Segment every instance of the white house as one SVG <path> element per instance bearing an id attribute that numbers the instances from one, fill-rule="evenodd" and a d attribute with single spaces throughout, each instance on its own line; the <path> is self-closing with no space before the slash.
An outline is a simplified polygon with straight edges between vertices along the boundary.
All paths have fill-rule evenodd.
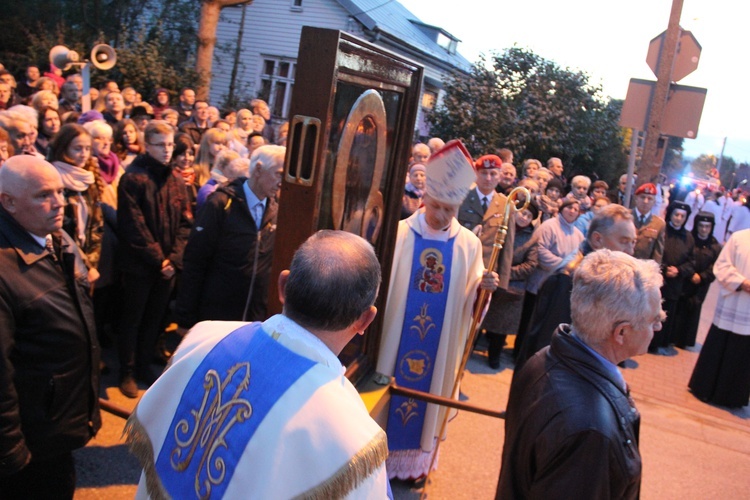
<path id="1" fill-rule="evenodd" d="M 287 120 L 294 81 L 301 29 L 305 25 L 345 31 L 415 61 L 425 68 L 421 104 L 416 126 L 420 136 L 429 136 L 429 128 L 424 120 L 425 112 L 431 110 L 441 98 L 442 83 L 445 77 L 456 71 L 469 73 L 471 63 L 457 52 L 458 39 L 441 28 L 425 24 L 397 1 L 371 0 L 254 0 L 250 5 L 224 8 L 217 31 L 217 47 L 214 58 L 210 97 L 212 103 L 222 103 L 229 94 L 234 74 L 233 96 L 260 97 L 267 101 L 276 120 Z"/>

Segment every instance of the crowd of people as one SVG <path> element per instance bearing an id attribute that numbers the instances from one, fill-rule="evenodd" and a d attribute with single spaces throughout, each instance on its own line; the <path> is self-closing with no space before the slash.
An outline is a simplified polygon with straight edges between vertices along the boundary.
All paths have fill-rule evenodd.
<path id="1" fill-rule="evenodd" d="M 433 469 L 448 409 L 401 396 L 391 398 L 385 434 L 367 415 L 335 356 L 355 335 L 362 334 L 375 317 L 381 270 L 370 244 L 341 232 L 317 232 L 296 253 L 291 268 L 278 278 L 284 313 L 268 319 L 267 306 L 278 207 L 288 126 L 273 122 L 267 103 L 255 98 L 244 109 L 221 111 L 185 87 L 176 95 L 162 87 L 148 103 L 136 89 L 110 81 L 91 91 L 92 109 L 82 112 L 80 75 L 42 74 L 32 65 L 18 84 L 10 72 L 0 69 L 0 325 L 0 430 L 0 490 L 14 498 L 44 496 L 52 491 L 69 498 L 76 487 L 72 453 L 99 430 L 99 373 L 110 368 L 101 361 L 100 344 L 117 348 L 120 392 L 132 399 L 151 386 L 128 423 L 128 437 L 145 470 L 140 487 L 153 496 L 180 496 L 185 490 L 183 471 L 194 471 L 199 497 L 210 491 L 208 473 L 179 462 L 188 446 L 175 436 L 194 425 L 180 422 L 190 414 L 211 420 L 203 411 L 227 412 L 227 433 L 256 410 L 263 427 L 238 439 L 246 444 L 226 470 L 232 472 L 282 440 L 295 443 L 278 458 L 298 462 L 308 472 L 290 482 L 278 477 L 271 460 L 254 475 L 235 474 L 219 491 L 239 492 L 263 482 L 265 497 L 351 493 L 382 497 L 388 493 L 387 477 L 418 481 Z M 489 367 L 498 369 L 508 337 L 514 335 L 514 374 L 499 491 L 512 498 L 535 497 L 582 474 L 603 435 L 625 443 L 609 459 L 628 462 L 627 473 L 604 474 L 617 497 L 637 497 L 640 474 L 636 412 L 618 369 L 630 357 L 646 353 L 666 355 L 695 346 L 701 305 L 714 279 L 723 287 L 718 313 L 689 386 L 700 400 L 733 407 L 747 405 L 750 394 L 748 292 L 750 204 L 739 192 L 690 191 L 684 199 L 671 199 L 667 179 L 631 185 L 632 199 L 627 201 L 628 176 L 622 176 L 612 190 L 605 181 L 578 174 L 567 179 L 562 158 L 526 159 L 517 170 L 511 150 L 502 148 L 473 159 L 459 142 L 434 139 L 414 145 L 406 179 L 376 368 L 381 381 L 455 399 L 472 318 L 479 309 Z M 557 408 L 566 418 L 550 426 L 549 413 L 533 414 L 533 399 L 556 398 L 556 393 L 612 406 L 587 428 L 592 437 L 574 449 L 557 445 L 585 419 L 571 408 Z M 275 402 L 304 410 L 317 425 L 310 435 L 326 435 L 332 446 L 316 454 L 314 444 L 294 434 L 296 427 L 309 425 L 296 414 L 273 412 Z M 184 339 L 163 375 L 152 371 L 153 359 L 170 360 L 159 341 L 170 322 Z M 545 461 L 533 454 L 583 456 L 578 465 L 547 463 L 549 475 L 533 478 L 532 467 Z M 248 359 L 266 390 L 260 397 L 240 379 Z M 606 490 L 606 479 L 570 487 L 581 496 Z M 498 234 L 504 238 L 504 250 L 489 269 Z M 264 360 L 257 349 L 275 349 L 278 361 Z M 548 443 L 545 451 L 530 449 L 541 435 Z M 218 403 L 234 389 L 229 410 Z M 199 454 L 205 459 L 213 452 L 202 442 Z M 216 388 L 211 411 L 203 406 Z M 491 295 L 488 304 L 475 304 L 483 295 Z M 594 380 L 595 392 L 580 381 Z"/>
<path id="2" fill-rule="evenodd" d="M 627 203 L 628 175 L 623 175 L 611 191 L 607 182 L 575 174 L 568 183 L 561 158 L 549 158 L 544 168 L 538 159 L 524 160 L 519 180 L 510 150 L 502 149 L 475 160 L 475 179 L 462 200 L 454 201 L 452 209 L 459 224 L 479 237 L 486 267 L 499 226 L 507 224 L 506 251 L 491 271 L 499 277 L 481 327 L 487 343 L 488 366 L 498 369 L 507 335 L 516 335 L 513 352 L 514 366 L 499 498 L 533 498 L 555 486 L 547 476 L 542 480 L 529 476 L 541 459 L 563 453 L 590 453 L 585 442 L 576 450 L 552 449 L 534 452 L 535 439 L 551 440 L 555 433 L 566 434 L 557 427 L 527 429 L 534 418 L 529 409 L 539 407 L 541 399 L 570 390 L 572 399 L 580 387 L 564 389 L 541 383 L 548 363 L 572 356 L 570 363 L 583 362 L 569 345 L 585 345 L 616 378 L 617 390 L 627 392 L 616 366 L 624 367 L 628 358 L 639 354 L 676 355 L 675 347 L 686 350 L 695 346 L 702 305 L 710 285 L 718 276 L 722 289 L 718 313 L 690 383 L 690 390 L 703 401 L 730 407 L 746 406 L 750 397 L 750 370 L 741 359 L 747 359 L 750 322 L 742 307 L 747 297 L 747 252 L 738 252 L 738 243 L 750 228 L 747 192 L 708 191 L 698 198 L 698 189 L 671 198 L 667 179 L 631 185 L 631 203 Z M 620 298 L 634 293 L 632 311 L 642 310 L 648 321 L 624 313 L 612 304 L 612 312 L 591 309 L 575 313 L 584 306 L 574 298 L 577 277 L 593 272 L 580 270 L 589 257 L 605 251 L 610 251 L 608 261 L 620 259 L 619 253 L 635 257 L 639 265 L 625 259 L 620 264 L 630 271 L 641 275 L 664 302 L 660 307 L 635 301 L 644 289 L 621 290 Z M 427 220 L 431 211 L 429 147 L 423 143 L 415 146 L 403 197 L 402 215 L 415 234 L 421 234 L 416 224 L 422 216 Z M 391 450 L 389 476 L 413 480 L 428 473 L 438 434 L 424 426 L 419 450 Z M 616 498 L 637 496 L 636 473 L 612 478 L 610 483 L 596 481 L 571 487 L 588 497 L 612 487 Z M 507 197 L 515 187 L 526 187 L 531 197 L 528 207 L 503 220 Z M 446 382 L 461 376 L 435 368 L 430 392 L 450 397 L 453 386 Z M 637 325 L 638 344 L 623 346 L 621 323 Z M 631 422 L 616 438 L 637 443 L 637 421 Z M 394 273 L 409 280 L 410 248 Z M 584 469 L 567 465 L 548 473 L 577 477 Z M 729 241 L 735 262 L 720 265 L 724 242 Z M 403 402 L 391 402 L 389 441 L 391 421 L 404 412 Z M 392 290 L 398 304 L 409 303 L 402 285 Z M 378 369 L 388 375 L 394 375 L 394 362 L 387 366 L 381 356 Z M 407 336 L 408 321 L 397 320 L 400 335 Z M 592 324 L 601 330 L 612 329 L 612 339 L 590 328 Z M 395 361 L 396 368 L 409 359 L 408 351 Z M 455 312 L 467 307 L 461 301 L 450 309 Z M 529 470 L 517 469 L 519 459 Z M 612 433 L 601 420 L 602 432 Z M 552 475 L 561 485 L 567 479 Z M 570 413 L 577 426 L 580 416 Z M 623 407 L 622 403 L 612 402 L 614 408 Z M 596 275 L 581 279 L 596 281 Z M 599 266 L 602 273 L 610 263 Z M 605 461 L 598 466 L 612 467 Z M 576 368 L 574 378 L 582 375 Z"/>

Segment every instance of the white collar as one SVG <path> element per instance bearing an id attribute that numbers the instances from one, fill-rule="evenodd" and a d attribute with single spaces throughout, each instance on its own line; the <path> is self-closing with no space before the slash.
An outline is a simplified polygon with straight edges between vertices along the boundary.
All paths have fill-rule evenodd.
<path id="1" fill-rule="evenodd" d="M 491 194 L 484 194 L 480 191 L 478 187 L 476 187 L 475 190 L 481 202 L 482 199 L 486 197 L 488 199 L 488 203 L 491 203 L 493 199 L 495 192 L 493 191 L 489 193 Z"/>
<path id="2" fill-rule="evenodd" d="M 262 325 L 263 330 L 280 343 L 294 352 L 300 355 L 324 365 L 334 370 L 338 370 L 343 376 L 345 369 L 338 358 L 320 339 L 289 318 L 281 314 L 277 314 L 265 321 Z"/>
<path id="3" fill-rule="evenodd" d="M 43 248 L 47 249 L 46 248 L 47 237 L 51 237 L 51 235 L 47 235 L 46 237 L 41 237 L 29 232 L 28 234 Z"/>

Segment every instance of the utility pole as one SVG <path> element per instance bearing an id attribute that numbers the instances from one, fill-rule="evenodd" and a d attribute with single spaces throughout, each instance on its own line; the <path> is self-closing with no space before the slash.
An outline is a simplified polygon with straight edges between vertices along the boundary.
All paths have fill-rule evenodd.
<path id="1" fill-rule="evenodd" d="M 720 175 L 722 166 L 724 153 L 727 140 L 727 137 L 724 137 L 721 151 L 716 168 Z"/>
<path id="2" fill-rule="evenodd" d="M 668 26 L 659 56 L 657 80 L 649 114 L 645 140 L 642 156 L 638 171 L 638 183 L 650 182 L 660 171 L 667 143 L 666 139 L 661 139 L 661 122 L 665 111 L 672 78 L 672 71 L 676 55 L 678 42 L 681 32 L 679 23 L 684 0 L 673 0 Z"/>

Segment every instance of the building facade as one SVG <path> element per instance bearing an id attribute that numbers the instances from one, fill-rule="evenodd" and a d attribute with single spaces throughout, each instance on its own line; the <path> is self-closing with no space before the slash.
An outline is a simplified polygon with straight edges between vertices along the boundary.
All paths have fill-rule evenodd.
<path id="1" fill-rule="evenodd" d="M 429 127 L 424 117 L 441 101 L 442 81 L 454 71 L 469 73 L 471 63 L 457 52 L 459 40 L 443 29 L 425 24 L 396 1 L 385 3 L 381 0 L 254 0 L 250 5 L 223 9 L 217 32 L 217 47 L 214 58 L 210 97 L 212 103 L 224 103 L 230 95 L 243 100 L 257 96 L 268 102 L 275 122 L 287 120 L 294 82 L 300 36 L 303 26 L 314 26 L 345 31 L 410 59 L 425 67 L 420 109 L 417 117 L 416 136 L 429 137 Z"/>

